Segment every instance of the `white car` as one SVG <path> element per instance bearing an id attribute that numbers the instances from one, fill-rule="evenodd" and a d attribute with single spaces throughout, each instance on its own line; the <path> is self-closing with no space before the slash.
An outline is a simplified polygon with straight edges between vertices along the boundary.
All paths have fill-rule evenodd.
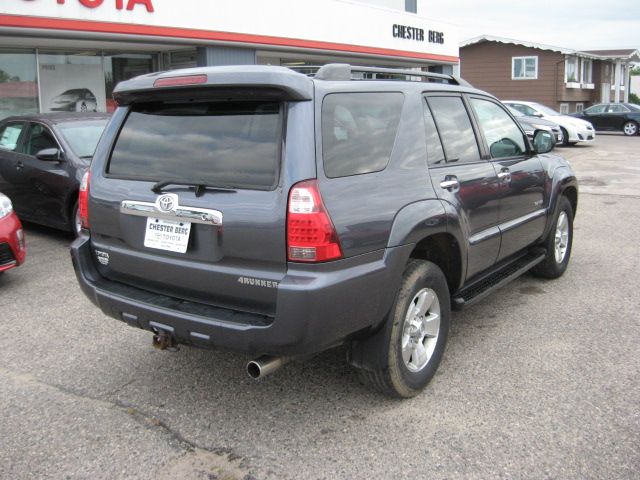
<path id="1" fill-rule="evenodd" d="M 534 102 L 511 100 L 501 102 L 521 112 L 526 115 L 545 119 L 558 124 L 562 130 L 564 138 L 563 145 L 574 145 L 579 142 L 593 142 L 596 136 L 594 128 L 590 122 L 566 115 L 561 114 L 554 110 L 541 104 Z"/>

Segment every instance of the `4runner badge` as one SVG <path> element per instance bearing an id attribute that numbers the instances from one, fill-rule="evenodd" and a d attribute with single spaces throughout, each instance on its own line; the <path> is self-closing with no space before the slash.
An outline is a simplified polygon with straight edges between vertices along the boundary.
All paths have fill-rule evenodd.
<path id="1" fill-rule="evenodd" d="M 270 281 L 247 277 L 239 277 L 237 281 L 242 284 L 245 285 L 270 288 L 277 288 L 280 282 L 274 281 Z"/>
<path id="2" fill-rule="evenodd" d="M 106 266 L 109 265 L 110 258 L 109 257 L 109 253 L 97 250 L 95 250 L 95 254 L 97 259 L 99 263 Z"/>

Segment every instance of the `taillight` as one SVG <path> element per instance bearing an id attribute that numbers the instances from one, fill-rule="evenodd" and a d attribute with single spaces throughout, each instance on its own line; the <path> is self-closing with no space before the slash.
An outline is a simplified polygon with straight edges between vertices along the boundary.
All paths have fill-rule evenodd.
<path id="1" fill-rule="evenodd" d="M 289 194 L 287 222 L 287 244 L 288 260 L 298 262 L 321 262 L 341 258 L 342 254 L 336 231 L 322 201 L 316 180 L 307 180 L 293 186 Z"/>
<path id="2" fill-rule="evenodd" d="M 89 229 L 88 202 L 90 179 L 90 173 L 91 172 L 87 171 L 82 178 L 80 185 L 79 191 L 78 206 L 78 211 L 82 228 Z"/>

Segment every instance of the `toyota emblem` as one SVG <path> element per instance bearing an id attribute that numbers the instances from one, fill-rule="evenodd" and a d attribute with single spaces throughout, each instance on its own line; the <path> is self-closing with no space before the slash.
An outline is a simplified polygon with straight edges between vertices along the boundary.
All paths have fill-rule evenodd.
<path id="1" fill-rule="evenodd" d="M 178 205 L 178 199 L 177 195 L 173 194 L 164 194 L 159 197 L 156 201 L 156 207 L 159 211 L 164 212 L 170 212 L 175 211 Z"/>

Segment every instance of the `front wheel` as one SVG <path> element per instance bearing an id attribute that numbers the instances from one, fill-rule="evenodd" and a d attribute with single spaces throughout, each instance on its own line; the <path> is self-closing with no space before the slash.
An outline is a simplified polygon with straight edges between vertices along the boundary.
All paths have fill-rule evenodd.
<path id="1" fill-rule="evenodd" d="M 545 259 L 531 270 L 534 275 L 545 278 L 557 278 L 563 275 L 568 266 L 572 249 L 573 231 L 573 211 L 571 205 L 566 197 L 562 196 L 559 200 L 558 210 L 554 219 L 553 227 L 544 243 L 547 253 Z"/>
<path id="2" fill-rule="evenodd" d="M 563 133 L 563 138 L 562 145 L 565 146 L 569 146 L 569 134 L 567 130 L 563 127 L 561 127 L 562 135 Z"/>
<path id="3" fill-rule="evenodd" d="M 76 202 L 72 210 L 71 219 L 71 227 L 75 237 L 79 236 L 82 230 L 82 225 L 79 212 L 78 203 Z"/>
<path id="4" fill-rule="evenodd" d="M 634 136 L 638 134 L 638 125 L 637 123 L 632 121 L 627 121 L 623 126 L 623 131 L 625 135 L 630 136 Z"/>
<path id="5" fill-rule="evenodd" d="M 358 370 L 361 379 L 383 393 L 393 397 L 408 398 L 419 394 L 433 377 L 442 359 L 448 335 L 450 316 L 450 300 L 448 287 L 444 274 L 434 263 L 420 260 L 411 260 L 405 270 L 402 282 L 388 320 L 392 322 L 390 336 L 378 353 L 384 357 L 384 367 L 376 370 Z"/>

